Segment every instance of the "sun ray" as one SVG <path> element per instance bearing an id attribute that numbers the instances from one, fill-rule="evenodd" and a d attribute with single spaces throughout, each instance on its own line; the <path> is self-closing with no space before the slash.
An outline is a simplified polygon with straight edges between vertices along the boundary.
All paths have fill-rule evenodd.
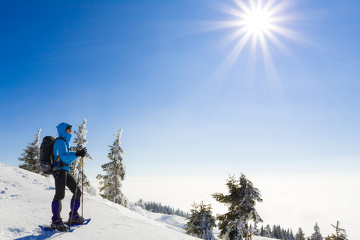
<path id="1" fill-rule="evenodd" d="M 270 0 L 266 2 L 266 4 L 261 8 L 265 11 L 268 12 L 271 17 L 272 14 L 270 13 L 270 9 L 274 6 L 275 2 L 274 0 Z"/>
<path id="2" fill-rule="evenodd" d="M 218 84 L 221 85 L 228 75 L 233 66 L 236 62 L 236 61 L 243 50 L 245 46 L 249 40 L 251 36 L 250 32 L 246 32 L 240 39 L 236 44 L 235 46 L 230 52 L 214 74 L 214 79 L 217 79 Z"/>
<path id="3" fill-rule="evenodd" d="M 242 28 L 243 29 L 239 29 L 236 31 L 227 36 L 222 43 L 222 46 L 228 46 L 238 39 L 240 39 L 238 38 L 246 33 L 246 30 Z"/>
<path id="4" fill-rule="evenodd" d="M 268 39 L 270 39 L 271 42 L 274 43 L 275 46 L 285 55 L 286 55 L 290 56 L 291 54 L 290 50 L 279 40 L 277 36 L 270 31 L 268 31 L 264 34 L 266 34 Z"/>
<path id="5" fill-rule="evenodd" d="M 236 9 L 232 7 L 222 4 L 221 9 L 224 12 L 235 17 L 241 17 L 241 18 L 245 16 L 245 14 L 242 10 L 241 12 L 241 7 L 240 9 Z M 235 1 L 236 3 L 236 0 Z"/>
<path id="6" fill-rule="evenodd" d="M 266 74 L 267 76 L 268 86 L 271 86 L 270 90 L 272 94 L 271 94 L 274 99 L 278 101 L 279 101 L 279 99 L 283 98 L 283 88 L 281 83 L 279 80 L 278 74 L 273 60 L 269 51 L 267 42 L 264 36 L 264 34 L 261 34 L 259 41 L 260 41 L 261 50 L 263 54 L 265 67 Z"/>
<path id="7" fill-rule="evenodd" d="M 290 4 L 290 1 L 282 1 L 275 5 L 274 3 L 273 7 L 269 8 L 268 11 L 271 16 L 274 16 L 280 13 L 285 9 L 289 8 Z M 274 0 L 273 2 L 275 2 Z"/>
<path id="8" fill-rule="evenodd" d="M 286 37 L 295 40 L 299 40 L 300 36 L 297 32 L 281 26 L 275 25 L 271 25 L 270 28 L 270 30 Z"/>

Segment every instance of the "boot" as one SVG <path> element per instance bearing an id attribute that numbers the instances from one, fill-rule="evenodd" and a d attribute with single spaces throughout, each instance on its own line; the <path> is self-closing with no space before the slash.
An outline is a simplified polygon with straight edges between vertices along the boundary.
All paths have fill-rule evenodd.
<path id="1" fill-rule="evenodd" d="M 69 219 L 68 223 L 81 224 L 83 223 L 85 219 L 81 216 L 78 214 L 78 210 L 80 206 L 80 199 L 74 200 L 75 199 L 71 199 L 71 205 L 70 203 L 71 210 L 69 214 Z"/>
<path id="2" fill-rule="evenodd" d="M 52 228 L 60 231 L 63 232 L 69 231 L 69 227 L 60 220 L 57 221 L 53 222 L 52 222 L 51 226 Z"/>
<path id="3" fill-rule="evenodd" d="M 53 214 L 51 227 L 60 231 L 67 231 L 69 230 L 68 226 L 64 224 L 60 216 L 61 211 L 62 207 L 62 205 L 61 201 L 53 201 L 52 204 L 52 212 Z"/>
<path id="4" fill-rule="evenodd" d="M 83 224 L 85 220 L 84 218 L 77 213 L 73 215 L 71 220 L 71 216 L 70 214 L 69 221 L 68 223 L 71 224 L 69 223 L 74 224 Z"/>

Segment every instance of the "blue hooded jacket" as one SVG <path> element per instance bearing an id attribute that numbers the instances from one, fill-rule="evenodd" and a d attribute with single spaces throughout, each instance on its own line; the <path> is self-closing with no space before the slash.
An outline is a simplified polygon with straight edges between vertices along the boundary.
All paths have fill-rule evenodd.
<path id="1" fill-rule="evenodd" d="M 70 167 L 66 166 L 59 167 L 59 163 L 56 161 L 60 156 L 59 162 L 62 162 L 69 165 L 78 157 L 76 155 L 75 157 L 75 152 L 69 151 L 69 145 L 71 137 L 71 134 L 70 134 L 66 132 L 66 128 L 72 125 L 65 123 L 60 123 L 57 127 L 58 135 L 64 139 L 59 139 L 55 141 L 54 148 L 53 147 L 54 163 L 54 170 L 63 169 L 67 171 L 70 171 Z"/>

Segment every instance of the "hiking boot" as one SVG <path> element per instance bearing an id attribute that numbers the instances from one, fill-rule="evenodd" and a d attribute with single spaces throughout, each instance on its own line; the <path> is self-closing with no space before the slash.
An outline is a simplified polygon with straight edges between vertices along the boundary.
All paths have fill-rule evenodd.
<path id="1" fill-rule="evenodd" d="M 68 223 L 71 224 L 69 223 L 74 224 L 83 224 L 85 220 L 83 217 L 78 214 L 77 214 L 73 216 L 71 220 L 71 216 L 70 215 Z"/>
<path id="2" fill-rule="evenodd" d="M 61 221 L 54 221 L 56 222 L 52 222 L 51 227 L 54 229 L 58 230 L 62 232 L 69 231 L 69 227 Z"/>

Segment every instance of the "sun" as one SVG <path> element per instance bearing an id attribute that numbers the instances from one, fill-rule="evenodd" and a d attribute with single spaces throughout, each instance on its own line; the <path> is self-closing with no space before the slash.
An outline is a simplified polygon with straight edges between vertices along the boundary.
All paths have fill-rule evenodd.
<path id="1" fill-rule="evenodd" d="M 254 34 L 260 34 L 265 32 L 269 30 L 270 26 L 271 20 L 270 16 L 268 12 L 262 9 L 255 9 L 249 12 L 248 12 L 244 18 L 244 23 L 246 30 Z"/>

